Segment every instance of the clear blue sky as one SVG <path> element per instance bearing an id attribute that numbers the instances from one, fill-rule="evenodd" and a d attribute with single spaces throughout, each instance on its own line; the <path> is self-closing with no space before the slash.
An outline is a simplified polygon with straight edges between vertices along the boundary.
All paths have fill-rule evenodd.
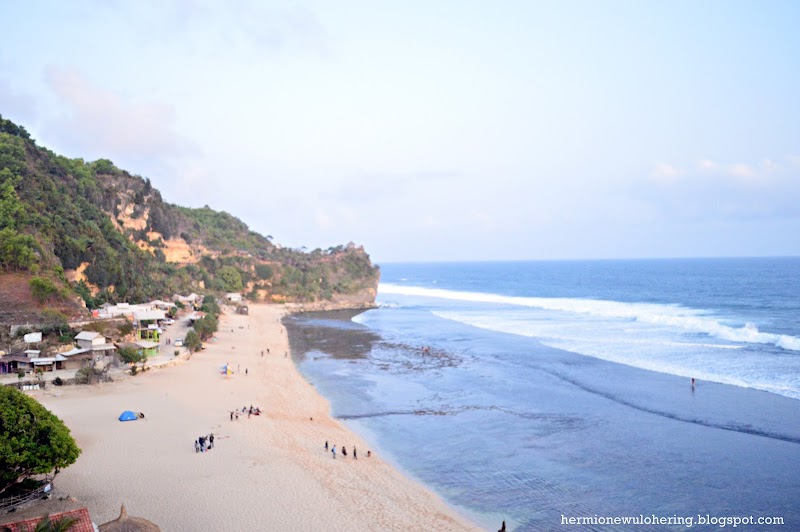
<path id="1" fill-rule="evenodd" d="M 167 201 L 188 206 L 210 206 L 239 216 L 254 229 L 292 247 L 324 248 L 349 241 L 364 245 L 376 261 L 800 255 L 800 2 L 669 1 L 390 1 L 211 2 L 185 1 L 2 2 L 3 36 L 0 46 L 0 114 L 26 126 L 38 143 L 64 155 L 92 160 L 103 157 L 134 173 L 149 177 Z"/>

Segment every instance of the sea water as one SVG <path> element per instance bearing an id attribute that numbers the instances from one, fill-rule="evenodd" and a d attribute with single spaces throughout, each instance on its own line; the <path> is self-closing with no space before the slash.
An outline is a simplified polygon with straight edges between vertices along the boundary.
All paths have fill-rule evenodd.
<path id="1" fill-rule="evenodd" d="M 333 413 L 361 433 L 389 460 L 430 487 L 482 526 L 497 529 L 502 518 L 521 531 L 559 529 L 563 518 L 633 516 L 681 517 L 746 515 L 778 517 L 800 528 L 800 258 L 796 258 L 409 264 L 383 264 L 377 309 L 361 313 L 304 314 L 287 320 L 300 371 L 332 402 Z M 629 528 L 587 524 L 581 528 L 604 530 Z M 685 525 L 653 526 L 653 530 L 686 529 Z"/>

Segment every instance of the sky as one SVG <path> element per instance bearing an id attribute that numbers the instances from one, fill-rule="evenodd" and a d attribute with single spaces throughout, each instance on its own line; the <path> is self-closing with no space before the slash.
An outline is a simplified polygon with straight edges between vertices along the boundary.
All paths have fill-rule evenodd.
<path id="1" fill-rule="evenodd" d="M 791 1 L 468 1 L 266 1 L 206 2 L 201 0 L 29 2 L 0 1 L 0 114 L 28 128 L 37 143 L 65 156 L 93 160 L 106 157 L 125 170 L 149 178 L 168 203 L 225 210 L 283 246 L 312 249 L 356 242 L 378 262 L 484 260 L 525 260 L 800 255 L 800 3 Z"/>

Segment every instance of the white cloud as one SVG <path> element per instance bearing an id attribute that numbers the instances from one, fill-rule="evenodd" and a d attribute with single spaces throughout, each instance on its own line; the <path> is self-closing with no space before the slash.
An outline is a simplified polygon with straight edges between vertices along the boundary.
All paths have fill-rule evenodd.
<path id="1" fill-rule="evenodd" d="M 196 154 L 198 150 L 195 144 L 173 131 L 175 116 L 174 106 L 159 102 L 136 102 L 127 100 L 124 96 L 93 83 L 75 69 L 51 67 L 45 69 L 45 81 L 66 106 L 66 114 L 47 123 L 44 130 L 49 137 L 57 139 L 58 144 L 84 156 L 118 158 L 130 163 L 145 162 L 166 157 Z"/>
<path id="2" fill-rule="evenodd" d="M 749 179 L 756 177 L 756 173 L 754 169 L 750 166 L 746 164 L 742 163 L 736 163 L 728 166 L 728 171 L 732 176 Z"/>
<path id="3" fill-rule="evenodd" d="M 697 165 L 699 169 L 707 171 L 711 171 L 715 170 L 720 166 L 716 163 L 708 159 L 703 159 L 699 161 Z"/>
<path id="4" fill-rule="evenodd" d="M 704 158 L 687 171 L 668 163 L 659 163 L 648 182 L 639 185 L 634 191 L 634 196 L 649 203 L 652 209 L 666 219 L 687 221 L 706 219 L 731 220 L 758 219 L 776 219 L 800 217 L 800 183 L 787 166 L 768 157 L 757 163 L 738 162 L 734 163 L 722 163 Z"/>
<path id="5" fill-rule="evenodd" d="M 686 173 L 686 171 L 670 164 L 662 162 L 656 164 L 655 169 L 651 172 L 650 176 L 653 181 L 659 183 L 672 183 L 681 179 Z"/>

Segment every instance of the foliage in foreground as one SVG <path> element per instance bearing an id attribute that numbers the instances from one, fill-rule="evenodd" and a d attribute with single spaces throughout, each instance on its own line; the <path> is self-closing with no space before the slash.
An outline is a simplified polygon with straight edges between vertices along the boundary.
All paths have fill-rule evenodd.
<path id="1" fill-rule="evenodd" d="M 0 386 L 0 493 L 32 476 L 53 472 L 57 474 L 59 470 L 72 464 L 76 461 L 81 451 L 72 437 L 69 430 L 60 419 L 35 400 L 11 386 Z"/>

